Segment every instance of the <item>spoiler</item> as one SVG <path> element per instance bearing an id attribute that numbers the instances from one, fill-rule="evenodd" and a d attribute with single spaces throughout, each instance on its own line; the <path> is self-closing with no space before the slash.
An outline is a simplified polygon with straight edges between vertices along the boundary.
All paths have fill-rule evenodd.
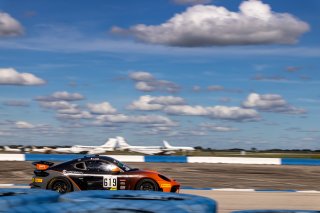
<path id="1" fill-rule="evenodd" d="M 31 164 L 35 165 L 37 170 L 45 170 L 52 166 L 53 165 L 55 164 L 53 162 L 43 161 L 36 161 L 38 162 L 34 162 Z"/>

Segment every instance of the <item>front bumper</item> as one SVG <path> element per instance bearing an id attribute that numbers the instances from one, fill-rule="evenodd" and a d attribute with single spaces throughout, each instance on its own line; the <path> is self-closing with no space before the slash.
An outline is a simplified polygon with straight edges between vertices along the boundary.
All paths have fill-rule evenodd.
<path id="1" fill-rule="evenodd" d="M 159 184 L 160 188 L 163 192 L 166 192 L 179 193 L 180 185 L 180 184 L 175 181 L 170 181 L 172 182 L 161 183 Z"/>

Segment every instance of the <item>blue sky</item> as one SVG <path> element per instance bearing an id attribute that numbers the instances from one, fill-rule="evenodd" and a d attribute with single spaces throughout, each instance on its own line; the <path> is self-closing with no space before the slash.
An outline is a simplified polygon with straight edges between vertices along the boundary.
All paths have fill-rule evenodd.
<path id="1" fill-rule="evenodd" d="M 75 2 L 34 0 L 28 1 L 0 0 L 0 144 L 46 145 L 101 144 L 109 137 L 124 136 L 131 145 L 160 145 L 163 139 L 175 145 L 200 146 L 221 149 L 227 148 L 290 149 L 320 149 L 319 107 L 320 101 L 320 77 L 319 73 L 320 43 L 320 22 L 319 18 L 320 2 L 315 0 L 305 2 L 288 0 L 276 1 L 194 0 L 128 1 L 80 1 Z"/>

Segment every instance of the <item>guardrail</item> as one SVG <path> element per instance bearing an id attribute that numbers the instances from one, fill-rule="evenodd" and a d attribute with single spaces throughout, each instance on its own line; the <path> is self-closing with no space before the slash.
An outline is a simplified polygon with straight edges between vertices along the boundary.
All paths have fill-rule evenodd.
<path id="1" fill-rule="evenodd" d="M 151 156 L 129 155 L 107 155 L 120 161 L 129 162 L 136 162 L 159 163 L 214 163 L 237 164 L 249 164 L 272 165 L 299 165 L 316 166 L 320 166 L 320 159 L 309 159 L 287 158 L 263 158 L 229 157 L 205 157 L 201 156 L 197 157 L 179 156 Z M 83 157 L 85 155 L 77 154 L 0 154 L 0 161 L 36 161 L 40 160 L 53 161 L 64 161 L 71 160 L 77 158 Z"/>

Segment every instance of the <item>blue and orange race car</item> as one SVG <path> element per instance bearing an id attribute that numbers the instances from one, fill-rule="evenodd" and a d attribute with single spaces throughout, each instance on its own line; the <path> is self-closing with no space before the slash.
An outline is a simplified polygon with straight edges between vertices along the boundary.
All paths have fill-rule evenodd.
<path id="1" fill-rule="evenodd" d="M 111 157 L 95 155 L 96 156 L 87 156 L 69 161 L 56 165 L 54 163 L 46 161 L 40 161 L 32 163 L 36 166 L 32 180 L 31 188 L 38 188 L 52 190 L 62 193 L 74 191 L 87 190 L 143 190 L 152 191 L 175 192 L 179 192 L 180 184 L 176 181 L 165 176 L 155 171 L 148 171 L 135 168 L 131 168 L 123 163 Z"/>

